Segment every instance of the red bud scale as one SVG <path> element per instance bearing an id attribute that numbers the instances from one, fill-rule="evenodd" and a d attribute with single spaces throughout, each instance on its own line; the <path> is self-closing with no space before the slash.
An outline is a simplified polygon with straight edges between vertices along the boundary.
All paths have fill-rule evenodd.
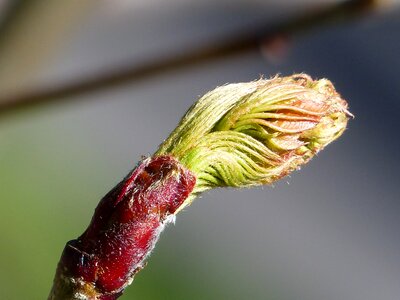
<path id="1" fill-rule="evenodd" d="M 143 267 L 145 258 L 149 255 L 166 223 L 173 218 L 175 212 L 190 194 L 195 184 L 195 177 L 172 157 L 168 156 L 160 156 L 143 160 L 133 171 L 101 200 L 87 230 L 77 239 L 68 242 L 62 255 L 58 268 L 64 278 L 70 283 L 62 290 L 53 289 L 50 299 L 67 299 L 59 293 L 73 295 L 74 299 L 96 299 L 109 300 L 116 299 L 130 283 L 135 273 Z M 66 287 L 69 291 L 63 291 Z"/>

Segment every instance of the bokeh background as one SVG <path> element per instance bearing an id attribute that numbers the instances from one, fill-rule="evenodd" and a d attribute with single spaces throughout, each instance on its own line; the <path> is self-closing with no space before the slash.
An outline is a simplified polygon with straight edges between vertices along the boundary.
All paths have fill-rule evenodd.
<path id="1" fill-rule="evenodd" d="M 331 145 L 300 171 L 270 187 L 241 190 L 217 190 L 206 193 L 178 216 L 176 224 L 169 226 L 162 236 L 145 269 L 138 274 L 122 299 L 235 299 L 308 300 L 400 300 L 400 200 L 398 195 L 400 158 L 399 126 L 400 96 L 400 10 L 397 2 L 393 2 L 347 21 L 339 20 L 328 25 L 314 26 L 313 30 L 274 39 L 251 51 L 162 73 L 139 80 L 126 81 L 109 87 L 57 98 L 41 105 L 11 109 L 7 106 L 0 111 L 0 300 L 47 299 L 57 262 L 66 241 L 76 237 L 85 229 L 99 199 L 129 171 L 143 155 L 150 155 L 175 126 L 188 107 L 204 92 L 228 82 L 248 81 L 281 73 L 305 72 L 317 78 L 327 77 L 333 81 L 355 115 L 343 137 Z M 327 5 L 337 5 L 337 1 L 282 1 L 242 0 L 228 1 L 162 0 L 4 1 L 0 2 L 0 104 L 16 94 L 38 88 L 51 88 L 85 79 L 112 70 L 182 54 L 269 22 L 273 25 Z"/>

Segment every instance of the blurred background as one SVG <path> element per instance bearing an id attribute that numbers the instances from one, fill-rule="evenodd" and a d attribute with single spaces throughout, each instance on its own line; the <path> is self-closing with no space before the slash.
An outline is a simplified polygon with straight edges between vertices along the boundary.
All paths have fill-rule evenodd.
<path id="1" fill-rule="evenodd" d="M 248 81 L 277 74 L 287 75 L 303 71 L 317 78 L 328 77 L 347 101 L 355 117 L 345 134 L 300 171 L 270 187 L 241 190 L 217 190 L 206 193 L 178 216 L 176 224 L 169 226 L 162 236 L 145 269 L 136 276 L 122 299 L 196 299 L 355 300 L 400 300 L 400 201 L 398 197 L 400 157 L 399 127 L 400 9 L 399 2 L 286 0 L 223 0 L 219 1 L 171 0 L 88 0 L 84 1 L 0 0 L 0 299 L 46 299 L 51 286 L 56 266 L 65 242 L 80 235 L 86 227 L 100 198 L 133 168 L 142 155 L 150 155 L 175 126 L 188 107 L 201 95 L 217 86 L 230 82 Z"/>

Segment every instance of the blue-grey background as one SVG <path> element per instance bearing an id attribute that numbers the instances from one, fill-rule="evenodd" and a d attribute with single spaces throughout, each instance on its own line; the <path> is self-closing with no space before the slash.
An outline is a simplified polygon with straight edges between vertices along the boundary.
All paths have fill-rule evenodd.
<path id="1" fill-rule="evenodd" d="M 276 74 L 289 75 L 295 72 L 305 72 L 317 78 L 328 77 L 348 102 L 355 119 L 351 120 L 345 134 L 300 171 L 270 187 L 239 190 L 217 190 L 206 193 L 178 216 L 176 225 L 169 226 L 162 236 L 144 271 L 138 274 L 122 299 L 256 299 L 289 300 L 400 300 L 400 201 L 398 197 L 400 157 L 399 127 L 400 11 L 397 5 L 356 20 L 325 26 L 304 34 L 293 36 L 279 55 L 258 51 L 154 77 L 138 82 L 75 97 L 72 101 L 41 106 L 0 116 L 0 299 L 46 299 L 57 262 L 66 241 L 76 237 L 86 228 L 98 200 L 134 166 L 141 156 L 151 154 L 174 127 L 187 108 L 203 93 L 223 83 L 255 80 L 262 74 L 267 77 Z M 32 2 L 31 7 L 0 47 L 0 92 L 20 90 L 29 86 L 57 84 L 104 69 L 187 51 L 265 21 L 289 18 L 322 3 L 310 1 L 179 1 L 102 1 Z"/>

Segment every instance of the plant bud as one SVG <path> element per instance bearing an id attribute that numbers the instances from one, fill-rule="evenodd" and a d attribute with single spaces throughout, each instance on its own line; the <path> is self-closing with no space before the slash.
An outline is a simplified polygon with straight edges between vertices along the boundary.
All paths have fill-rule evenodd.
<path id="1" fill-rule="evenodd" d="M 300 167 L 331 142 L 338 138 L 343 132 L 351 115 L 347 109 L 347 104 L 336 91 L 331 82 L 325 79 L 315 81 L 303 73 L 292 76 L 244 83 L 232 84 L 217 88 L 205 95 L 189 109 L 178 126 L 164 142 L 154 156 L 143 161 L 120 183 L 101 200 L 87 230 L 77 239 L 67 243 L 60 261 L 49 300 L 72 299 L 91 299 L 116 300 L 143 265 L 146 258 L 151 252 L 165 224 L 187 205 L 201 192 L 212 188 L 225 186 L 242 187 L 272 183 Z"/>
<path id="2" fill-rule="evenodd" d="M 225 186 L 241 187 L 272 183 L 300 167 L 328 144 L 338 138 L 345 130 L 349 116 L 346 101 L 341 98 L 329 80 L 313 80 L 306 74 L 298 74 L 288 77 L 275 77 L 271 79 L 245 83 L 231 84 L 217 88 L 204 96 L 194 105 L 189 110 L 177 128 L 161 146 L 158 155 L 167 154 L 174 156 L 191 170 L 197 176 L 197 182 L 192 195 L 214 187 Z M 191 196 L 181 208 L 188 204 L 195 197 Z"/>

